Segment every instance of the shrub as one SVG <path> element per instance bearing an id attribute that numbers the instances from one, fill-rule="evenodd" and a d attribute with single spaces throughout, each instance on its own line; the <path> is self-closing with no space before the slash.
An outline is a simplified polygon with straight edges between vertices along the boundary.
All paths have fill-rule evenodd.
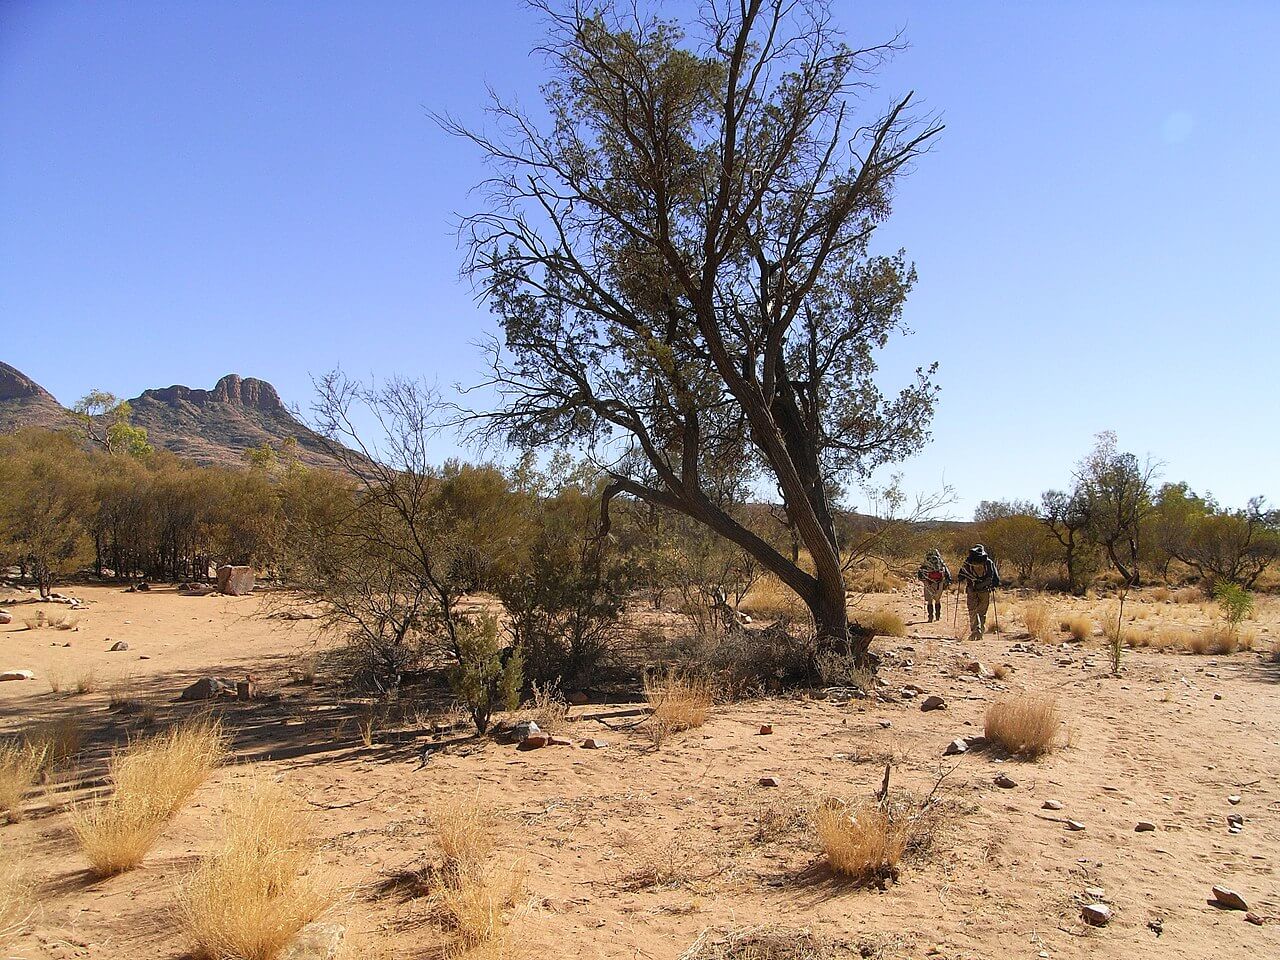
<path id="1" fill-rule="evenodd" d="M 469 714 L 478 732 L 482 734 L 487 730 L 493 713 L 500 710 L 514 710 L 518 705 L 523 679 L 523 659 L 519 647 L 503 650 L 499 644 L 497 621 L 491 614 L 462 622 L 458 629 L 458 662 L 451 672 L 450 679 L 453 690 Z"/>
<path id="2" fill-rule="evenodd" d="M 16 822 L 22 818 L 22 802 L 26 793 L 33 785 L 48 759 L 48 747 L 28 742 L 11 742 L 0 746 L 0 812 L 6 815 L 9 821 Z"/>
<path id="3" fill-rule="evenodd" d="M 558 683 L 553 681 L 540 685 L 536 681 L 532 685 L 531 719 L 543 730 L 553 732 L 562 730 L 569 724 L 568 717 L 570 708 L 561 691 Z"/>
<path id="4" fill-rule="evenodd" d="M 670 673 L 661 678 L 646 676 L 644 682 L 645 696 L 652 708 L 650 729 L 656 743 L 660 744 L 666 735 L 698 727 L 706 723 L 713 701 L 713 694 L 710 682 L 690 674 Z"/>
<path id="5" fill-rule="evenodd" d="M 1171 597 L 1171 592 L 1168 587 L 1162 585 L 1154 588 L 1150 591 L 1150 599 L 1157 603 L 1166 603 Z"/>
<path id="6" fill-rule="evenodd" d="M 203 859 L 182 888 L 179 897 L 179 915 L 195 956 L 212 960 L 270 960 L 327 907 L 329 899 L 303 876 L 314 856 L 302 813 L 294 800 L 280 785 L 261 780 L 239 786 L 232 794 L 225 817 L 223 848 Z"/>
<path id="7" fill-rule="evenodd" d="M 1242 587 L 1237 584 L 1222 580 L 1218 580 L 1214 585 L 1213 591 L 1215 599 L 1221 607 L 1224 618 L 1231 627 L 1235 628 L 1252 614 L 1254 607 L 1254 600 L 1252 595 Z"/>
<path id="8" fill-rule="evenodd" d="M 758 579 L 739 603 L 737 610 L 759 620 L 789 622 L 807 617 L 807 609 L 797 594 L 776 577 L 769 574 Z"/>
<path id="9" fill-rule="evenodd" d="M 902 617 L 893 611 L 882 609 L 859 614 L 854 619 L 858 625 L 875 636 L 902 637 L 906 635 L 906 625 Z"/>
<path id="10" fill-rule="evenodd" d="M 898 863 L 906 851 L 910 836 L 908 819 L 896 817 L 883 805 L 867 804 L 852 808 L 840 801 L 828 801 L 819 807 L 816 816 L 816 827 L 819 840 L 830 865 L 836 872 L 860 881 L 871 881 L 895 875 Z"/>
<path id="11" fill-rule="evenodd" d="M 1028 757 L 1037 757 L 1054 749 L 1060 719 L 1057 703 L 1054 698 L 1027 693 L 1017 695 L 999 698 L 986 712 L 984 728 L 986 737 L 1000 745 L 1010 753 Z"/>
<path id="12" fill-rule="evenodd" d="M 1050 608 L 1042 599 L 1027 603 L 1022 610 L 1023 619 L 1028 633 L 1033 639 L 1042 641 L 1048 638 L 1050 619 Z"/>
<path id="13" fill-rule="evenodd" d="M 135 742 L 112 755 L 108 773 L 114 789 L 108 800 L 71 807 L 72 827 L 94 871 L 103 877 L 137 867 L 158 838 L 166 823 L 225 756 L 227 744 L 219 721 L 204 717 L 182 723 L 163 733 Z"/>
<path id="14" fill-rule="evenodd" d="M 1204 592 L 1200 587 L 1189 586 L 1178 589 L 1172 593 L 1172 599 L 1179 604 L 1199 604 L 1204 598 Z"/>
<path id="15" fill-rule="evenodd" d="M 452 882 L 442 883 L 434 889 L 431 898 L 434 913 L 441 924 L 452 935 L 454 955 L 465 952 L 467 957 L 488 956 L 505 957 L 509 953 L 508 911 L 514 904 L 524 884 L 524 874 L 518 867 L 503 868 L 488 866 L 461 874 Z"/>
<path id="16" fill-rule="evenodd" d="M 807 928 L 788 928 L 771 924 L 767 926 L 739 928 L 724 930 L 706 929 L 702 933 L 678 960 L 827 960 L 835 955 L 825 942 Z"/>

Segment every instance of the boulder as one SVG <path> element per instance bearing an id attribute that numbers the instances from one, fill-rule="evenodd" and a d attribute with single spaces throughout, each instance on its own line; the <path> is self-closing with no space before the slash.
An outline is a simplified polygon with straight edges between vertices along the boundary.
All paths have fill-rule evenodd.
<path id="1" fill-rule="evenodd" d="M 129 650 L 129 645 L 127 641 L 121 640 L 116 642 L 109 648 L 109 652 L 120 652 Z"/>
<path id="2" fill-rule="evenodd" d="M 1211 891 L 1214 904 L 1224 909 L 1246 911 L 1248 910 L 1247 903 L 1239 893 L 1223 886 L 1215 885 Z"/>
<path id="3" fill-rule="evenodd" d="M 33 671 L 22 669 L 0 672 L 0 682 L 7 681 L 14 681 L 31 680 L 36 677 Z"/>
<path id="4" fill-rule="evenodd" d="M 221 696 L 235 694 L 235 683 L 219 678 L 211 677 L 203 677 L 184 689 L 178 699 L 184 701 L 198 701 L 215 699 Z"/>
<path id="5" fill-rule="evenodd" d="M 254 588 L 254 573 L 251 567 L 245 566 L 224 564 L 216 569 L 218 592 L 225 595 L 240 596 L 250 594 Z"/>
<path id="6" fill-rule="evenodd" d="M 920 709 L 925 712 L 936 710 L 945 710 L 947 706 L 945 699 L 937 695 L 929 695 L 921 704 Z"/>

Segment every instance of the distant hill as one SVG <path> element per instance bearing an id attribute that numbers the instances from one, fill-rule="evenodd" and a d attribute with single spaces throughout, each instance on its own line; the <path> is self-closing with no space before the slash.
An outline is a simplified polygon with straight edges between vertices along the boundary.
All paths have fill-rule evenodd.
<path id="1" fill-rule="evenodd" d="M 245 452 L 267 443 L 278 449 L 285 440 L 296 439 L 299 459 L 307 465 L 334 468 L 340 465 L 320 436 L 294 417 L 284 405 L 274 387 L 267 381 L 230 374 L 221 378 L 211 390 L 195 389 L 180 385 L 148 390 L 130 401 L 133 408 L 132 424 L 147 429 L 149 443 L 200 465 L 243 465 Z M 0 433 L 27 427 L 58 428 L 72 423 L 69 413 L 40 385 L 8 364 L 0 363 Z"/>
<path id="2" fill-rule="evenodd" d="M 0 433 L 5 433 L 28 427 L 55 429 L 68 425 L 71 421 L 69 414 L 47 390 L 15 368 L 0 361 Z"/>

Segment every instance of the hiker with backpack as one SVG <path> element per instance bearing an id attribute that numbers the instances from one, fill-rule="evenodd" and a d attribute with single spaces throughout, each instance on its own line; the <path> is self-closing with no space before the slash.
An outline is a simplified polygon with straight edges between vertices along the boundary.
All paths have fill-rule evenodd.
<path id="1" fill-rule="evenodd" d="M 938 549 L 932 549 L 927 554 L 924 561 L 918 569 L 916 576 L 923 585 L 929 623 L 942 619 L 941 597 L 953 581 L 952 576 Z"/>
<path id="2" fill-rule="evenodd" d="M 966 559 L 957 572 L 959 581 L 964 586 L 970 627 L 969 640 L 981 639 L 986 627 L 986 617 L 991 604 L 992 592 L 1001 585 L 997 565 L 981 543 L 969 549 Z"/>

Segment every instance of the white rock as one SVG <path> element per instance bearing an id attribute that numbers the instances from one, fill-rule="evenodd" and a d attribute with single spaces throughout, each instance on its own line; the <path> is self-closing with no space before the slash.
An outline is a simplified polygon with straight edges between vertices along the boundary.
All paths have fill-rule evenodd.
<path id="1" fill-rule="evenodd" d="M 12 681 L 31 680 L 36 677 L 33 671 L 22 669 L 11 670 L 0 673 L 0 682 L 5 681 Z"/>

